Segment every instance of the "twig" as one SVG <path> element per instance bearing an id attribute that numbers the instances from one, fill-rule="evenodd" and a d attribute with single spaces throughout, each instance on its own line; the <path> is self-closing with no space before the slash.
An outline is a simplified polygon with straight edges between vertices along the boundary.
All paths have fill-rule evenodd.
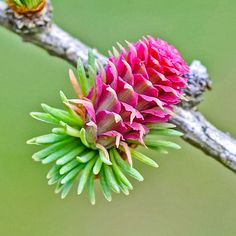
<path id="1" fill-rule="evenodd" d="M 48 19 L 50 19 L 51 9 L 49 3 L 47 6 L 48 8 L 43 17 L 47 19 L 44 23 L 40 17 L 41 26 L 40 27 L 39 32 L 35 32 L 38 27 L 30 22 L 28 17 L 20 17 L 16 14 L 12 12 L 12 10 L 8 8 L 6 3 L 0 1 L 0 24 L 11 31 L 16 33 L 21 36 L 24 41 L 32 43 L 46 50 L 50 54 L 61 58 L 66 60 L 73 65 L 76 66 L 79 57 L 85 65 L 87 63 L 87 59 L 88 51 L 89 47 L 67 33 L 54 24 L 48 24 Z M 106 58 L 102 55 L 97 52 L 96 49 L 93 49 L 94 55 L 101 63 L 105 64 Z M 34 20 L 35 24 L 38 21 Z M 45 23 L 45 25 L 42 24 Z"/>
<path id="2" fill-rule="evenodd" d="M 180 107 L 176 107 L 176 115 L 172 117 L 171 122 L 177 125 L 181 130 L 184 134 L 183 138 L 188 142 L 201 150 L 208 155 L 212 157 L 236 173 L 236 140 L 231 137 L 227 134 L 219 130 L 206 120 L 206 118 L 199 112 L 191 110 L 186 110 Z"/>

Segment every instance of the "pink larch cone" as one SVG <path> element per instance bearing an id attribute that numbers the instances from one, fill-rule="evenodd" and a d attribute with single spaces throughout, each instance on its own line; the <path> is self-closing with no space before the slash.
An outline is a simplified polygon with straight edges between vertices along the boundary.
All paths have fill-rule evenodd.
<path id="1" fill-rule="evenodd" d="M 86 100 L 78 99 L 72 99 L 70 103 L 84 105 L 87 111 L 85 127 L 88 135 L 92 133 L 93 137 L 88 138 L 92 145 L 100 144 L 107 148 L 115 145 L 118 147 L 121 141 L 135 141 L 144 145 L 144 137 L 149 131 L 147 124 L 161 122 L 166 122 L 170 117 L 170 112 L 175 104 L 180 102 L 182 90 L 186 85 L 186 79 L 182 76 L 189 72 L 189 68 L 175 47 L 160 39 L 155 39 L 151 37 L 143 39 L 136 43 L 132 44 L 128 43 L 129 49 L 120 48 L 122 53 L 118 53 L 114 48 L 114 55 L 110 56 L 108 64 L 96 77 L 96 85 L 91 90 Z"/>
<path id="2" fill-rule="evenodd" d="M 78 81 L 70 69 L 70 78 L 78 99 L 67 99 L 63 92 L 59 92 L 62 100 L 67 110 L 57 109 L 42 103 L 43 112 L 34 112 L 30 114 L 37 120 L 56 125 L 50 134 L 30 139 L 27 144 L 49 145 L 33 155 L 33 159 L 44 164 L 54 163 L 47 176 L 49 184 L 56 184 L 56 193 L 60 192 L 63 199 L 80 176 L 76 193 L 81 194 L 87 184 L 91 203 L 95 205 L 94 180 L 98 178 L 104 195 L 107 200 L 111 200 L 110 189 L 118 194 L 121 190 L 126 196 L 133 187 L 125 174 L 139 181 L 143 180 L 142 176 L 133 166 L 133 158 L 151 166 L 158 167 L 158 163 L 135 149 L 139 144 L 167 154 L 166 148 L 180 149 L 179 145 L 169 141 L 162 140 L 162 136 L 180 136 L 181 133 L 173 129 L 174 125 L 167 123 L 172 113 L 173 106 L 179 103 L 182 97 L 182 90 L 186 85 L 186 79 L 182 76 L 188 73 L 189 69 L 179 52 L 165 41 L 149 37 L 145 38 L 134 44 L 127 43 L 129 48 L 125 50 L 119 43 L 120 53 L 113 47 L 113 54 L 109 58 L 106 67 L 101 66 L 97 76 L 94 56 L 89 52 L 88 63 L 88 70 L 86 75 L 82 61 L 78 61 Z"/>

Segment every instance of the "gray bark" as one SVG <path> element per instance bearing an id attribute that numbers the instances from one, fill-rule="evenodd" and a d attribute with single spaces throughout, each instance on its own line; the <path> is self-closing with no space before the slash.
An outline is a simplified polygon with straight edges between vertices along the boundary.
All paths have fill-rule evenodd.
<path id="1" fill-rule="evenodd" d="M 180 107 L 175 107 L 175 115 L 171 118 L 171 122 L 177 125 L 184 134 L 183 139 L 196 147 L 201 150 L 208 155 L 212 157 L 236 173 L 236 140 L 231 137 L 227 134 L 219 130 L 206 120 L 206 118 L 199 112 L 191 110 L 186 110 Z"/>

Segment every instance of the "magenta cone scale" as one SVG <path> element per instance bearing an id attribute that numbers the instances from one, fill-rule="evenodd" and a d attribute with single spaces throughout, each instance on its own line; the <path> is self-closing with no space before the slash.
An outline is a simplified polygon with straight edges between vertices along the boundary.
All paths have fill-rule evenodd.
<path id="1" fill-rule="evenodd" d="M 70 79 L 78 98 L 69 99 L 61 92 L 61 97 L 67 111 L 58 109 L 42 104 L 44 113 L 32 113 L 31 115 L 36 119 L 58 126 L 52 129 L 53 133 L 28 140 L 29 144 L 43 144 L 50 145 L 33 155 L 34 160 L 40 161 L 44 164 L 55 162 L 48 174 L 49 184 L 57 184 L 55 192 L 61 192 L 63 198 L 67 195 L 74 182 L 79 176 L 78 194 L 82 193 L 83 189 L 87 184 L 91 203 L 95 204 L 94 179 L 99 179 L 104 196 L 107 200 L 111 200 L 110 189 L 117 193 L 121 191 L 127 195 L 133 187 L 124 173 L 142 182 L 143 178 L 133 166 L 133 158 L 155 167 L 159 167 L 153 160 L 135 149 L 138 145 L 153 149 L 162 153 L 167 153 L 167 148 L 179 149 L 178 145 L 169 141 L 162 140 L 162 136 L 181 136 L 180 132 L 173 129 L 174 125 L 167 123 L 173 111 L 173 106 L 179 103 L 183 97 L 182 90 L 186 85 L 186 78 L 182 76 L 189 72 L 189 68 L 175 47 L 162 40 L 150 36 L 132 44 L 127 42 L 128 48 L 124 48 L 119 44 L 120 52 L 114 47 L 105 67 L 98 65 L 101 69 L 97 72 L 93 55 L 89 53 L 88 62 L 89 66 L 87 72 L 79 59 L 77 68 L 78 80 L 70 69 Z"/>

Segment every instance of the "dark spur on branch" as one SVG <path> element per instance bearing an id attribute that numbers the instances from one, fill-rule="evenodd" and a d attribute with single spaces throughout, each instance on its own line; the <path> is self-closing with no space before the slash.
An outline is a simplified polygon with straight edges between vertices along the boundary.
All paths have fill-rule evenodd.
<path id="1" fill-rule="evenodd" d="M 181 132 L 174 130 L 175 126 L 167 122 L 173 113 L 173 107 L 184 98 L 182 91 L 186 86 L 188 80 L 183 76 L 189 72 L 189 68 L 175 47 L 162 40 L 147 36 L 135 43 L 127 43 L 127 49 L 118 43 L 119 51 L 114 46 L 105 67 L 96 62 L 92 53 L 88 53 L 88 69 L 86 73 L 82 61 L 78 60 L 77 77 L 70 69 L 69 76 L 77 97 L 69 100 L 61 90 L 60 94 L 64 109 L 54 108 L 42 103 L 43 112 L 32 112 L 31 116 L 36 119 L 56 126 L 51 133 L 31 139 L 27 144 L 48 145 L 44 149 L 34 154 L 32 158 L 45 164 L 53 163 L 47 175 L 49 184 L 56 184 L 56 193 L 60 192 L 63 199 L 68 193 L 75 182 L 77 186 L 77 193 L 81 194 L 87 185 L 91 203 L 95 205 L 94 181 L 98 180 L 105 198 L 110 202 L 112 198 L 111 191 L 118 193 L 123 192 L 126 196 L 133 187 L 127 175 L 139 181 L 144 181 L 139 171 L 134 168 L 134 159 L 154 167 L 158 167 L 157 163 L 136 148 L 142 146 L 167 154 L 169 148 L 177 149 L 181 147 L 171 141 L 163 140 L 163 137 L 172 136 L 180 136 Z"/>

